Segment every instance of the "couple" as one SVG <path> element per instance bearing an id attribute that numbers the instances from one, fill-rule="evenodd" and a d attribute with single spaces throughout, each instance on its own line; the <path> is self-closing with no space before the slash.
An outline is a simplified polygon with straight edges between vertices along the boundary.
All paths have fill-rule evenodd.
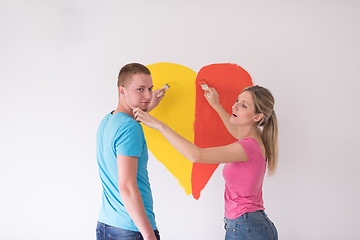
<path id="1" fill-rule="evenodd" d="M 272 95 L 267 89 L 257 86 L 250 87 L 241 92 L 232 108 L 231 116 L 220 106 L 218 94 L 214 88 L 206 89 L 204 96 L 212 107 L 216 111 L 228 130 L 238 141 L 225 146 L 208 148 L 200 148 L 187 140 L 159 120 L 147 114 L 158 105 L 165 94 L 165 89 L 154 90 L 150 71 L 146 66 L 136 63 L 131 63 L 126 65 L 119 71 L 118 84 L 119 99 L 117 108 L 105 116 L 101 122 L 97 132 L 97 158 L 103 191 L 101 208 L 96 231 L 97 240 L 120 239 L 130 239 L 159 240 L 160 236 L 156 226 L 153 208 L 153 201 L 147 172 L 148 152 L 143 130 L 140 122 L 161 132 L 168 141 L 184 156 L 192 162 L 219 164 L 225 163 L 223 174 L 225 181 L 225 218 L 226 240 L 237 239 L 277 239 L 277 230 L 264 211 L 262 193 L 262 183 L 267 168 L 270 175 L 276 171 L 278 156 L 277 138 L 278 133 L 276 116 L 274 110 L 274 99 Z"/>

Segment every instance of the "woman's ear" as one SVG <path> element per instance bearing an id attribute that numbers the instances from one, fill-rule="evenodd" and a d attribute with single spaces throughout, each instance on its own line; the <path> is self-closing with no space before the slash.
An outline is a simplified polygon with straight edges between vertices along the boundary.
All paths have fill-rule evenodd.
<path id="1" fill-rule="evenodd" d="M 262 113 L 260 113 L 256 115 L 254 119 L 254 122 L 258 122 L 262 120 L 264 116 Z"/>

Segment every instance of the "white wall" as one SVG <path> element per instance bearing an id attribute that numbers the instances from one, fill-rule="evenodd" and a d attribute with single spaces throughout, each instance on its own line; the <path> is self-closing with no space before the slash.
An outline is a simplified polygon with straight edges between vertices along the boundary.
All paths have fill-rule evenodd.
<path id="1" fill-rule="evenodd" d="M 276 109 L 280 123 L 280 163 L 277 176 L 265 179 L 264 194 L 266 210 L 278 228 L 280 239 L 356 239 L 360 237 L 357 224 L 360 212 L 359 173 L 359 102 L 360 28 L 359 1 L 204 1 L 145 1 L 1 0 L 0 5 L 0 110 L 0 160 L 0 225 L 2 239 L 95 239 L 95 227 L 101 199 L 101 192 L 95 155 L 95 133 L 100 120 L 116 106 L 116 77 L 121 66 L 134 61 L 143 63 L 170 62 L 184 65 L 196 71 L 208 64 L 224 62 L 236 63 L 248 71 L 256 83 L 270 88 L 276 99 Z M 189 239 L 223 239 L 223 182 L 220 167 L 215 173 L 203 192 L 199 202 L 186 195 L 175 180 L 160 163 L 152 159 L 149 167 L 154 196 L 157 221 L 162 238 L 166 240 Z"/>

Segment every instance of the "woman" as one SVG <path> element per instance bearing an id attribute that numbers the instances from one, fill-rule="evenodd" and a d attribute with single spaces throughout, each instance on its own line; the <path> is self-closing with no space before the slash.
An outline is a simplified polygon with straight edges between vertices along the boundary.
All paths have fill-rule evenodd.
<path id="1" fill-rule="evenodd" d="M 226 146 L 203 148 L 198 147 L 178 134 L 161 121 L 138 109 L 134 109 L 134 118 L 146 125 L 161 132 L 164 136 L 180 153 L 192 162 L 216 164 L 225 163 L 223 174 L 225 181 L 225 218 L 226 240 L 237 239 L 277 239 L 277 229 L 264 212 L 262 193 L 263 181 L 267 165 L 269 176 L 275 172 L 278 160 L 278 136 L 277 119 L 274 110 L 274 98 L 268 89 L 258 86 L 253 86 L 245 89 L 241 92 L 232 108 L 231 116 L 220 106 L 218 94 L 213 87 L 205 91 L 205 97 L 209 103 L 219 115 L 230 133 L 239 140 Z"/>

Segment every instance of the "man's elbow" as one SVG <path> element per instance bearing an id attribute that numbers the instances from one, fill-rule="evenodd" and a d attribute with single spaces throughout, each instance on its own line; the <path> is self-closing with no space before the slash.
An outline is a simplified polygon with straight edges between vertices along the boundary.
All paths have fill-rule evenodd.
<path id="1" fill-rule="evenodd" d="M 119 190 L 120 195 L 130 195 L 135 191 L 137 190 L 137 185 L 134 184 L 130 182 L 119 182 L 118 190 Z"/>

